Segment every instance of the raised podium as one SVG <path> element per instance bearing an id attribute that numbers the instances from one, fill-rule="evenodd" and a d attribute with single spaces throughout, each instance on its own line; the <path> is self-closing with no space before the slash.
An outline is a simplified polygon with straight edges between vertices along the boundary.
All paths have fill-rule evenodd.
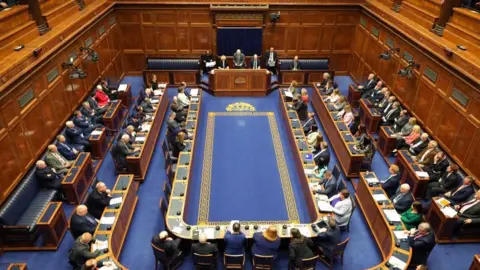
<path id="1" fill-rule="evenodd" d="M 257 70 L 249 69 L 215 69 L 213 74 L 209 74 L 209 85 L 215 96 L 265 96 L 270 86 L 270 82 L 271 74 L 265 69 L 255 69 Z"/>

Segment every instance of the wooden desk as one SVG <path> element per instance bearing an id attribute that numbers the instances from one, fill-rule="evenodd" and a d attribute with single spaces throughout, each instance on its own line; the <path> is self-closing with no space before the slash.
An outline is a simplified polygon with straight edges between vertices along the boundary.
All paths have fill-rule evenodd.
<path id="1" fill-rule="evenodd" d="M 122 105 L 128 109 L 129 108 L 130 108 L 132 97 L 131 86 L 130 84 L 126 84 L 126 89 L 125 91 L 121 91 L 117 90 L 118 92 L 118 98 L 122 101 Z M 120 86 L 123 84 L 120 84 L 119 87 L 120 89 Z"/>
<path id="2" fill-rule="evenodd" d="M 394 132 L 390 126 L 381 126 L 379 131 L 378 148 L 380 152 L 381 152 L 383 156 L 389 156 L 396 147 L 396 143 L 397 143 L 396 137 L 391 136 L 395 133 Z"/>
<path id="3" fill-rule="evenodd" d="M 359 101 L 361 98 L 361 92 L 357 90 L 357 86 L 352 84 L 350 84 L 348 89 L 348 93 L 347 100 L 352 108 L 357 108 L 359 105 Z"/>
<path id="4" fill-rule="evenodd" d="M 91 153 L 92 159 L 98 160 L 102 159 L 105 155 L 108 149 L 108 143 L 107 136 L 105 130 L 105 128 L 96 128 L 95 131 L 97 131 L 101 132 L 101 134 L 95 135 L 90 135 L 89 140 L 89 141 L 91 148 Z"/>
<path id="5" fill-rule="evenodd" d="M 270 87 L 271 74 L 265 69 L 259 69 L 255 70 L 251 69 L 228 69 L 223 70 L 219 69 L 215 69 L 213 74 L 209 74 L 209 86 L 215 96 L 265 96 Z"/>
<path id="6" fill-rule="evenodd" d="M 7 270 L 27 270 L 28 268 L 27 269 L 27 264 L 25 263 L 12 263 L 8 266 Z"/>
<path id="7" fill-rule="evenodd" d="M 376 133 L 380 124 L 382 117 L 380 113 L 369 100 L 365 99 L 361 99 L 360 102 L 360 107 L 359 114 L 361 118 L 361 122 L 365 125 L 366 129 L 366 130 L 369 134 L 374 133 Z"/>
<path id="8" fill-rule="evenodd" d="M 480 270 L 480 255 L 478 254 L 476 254 L 473 259 L 471 266 L 470 266 L 469 270 Z"/>
<path id="9" fill-rule="evenodd" d="M 168 97 L 168 89 L 166 88 L 162 96 L 153 98 L 151 101 L 158 100 L 156 111 L 151 114 L 146 115 L 150 115 L 154 118 L 149 122 L 147 124 L 151 125 L 149 132 L 138 132 L 136 136 L 137 138 L 141 137 L 145 137 L 145 141 L 141 142 L 137 140 L 132 146 L 140 148 L 140 152 L 133 156 L 127 156 L 128 169 L 128 173 L 134 174 L 135 180 L 139 181 L 143 181 L 149 167 L 150 162 L 163 122 L 168 106 L 169 102 Z"/>
<path id="10" fill-rule="evenodd" d="M 328 108 L 328 106 L 324 101 L 317 87 L 314 86 L 312 97 L 312 104 L 317 114 L 320 119 L 331 144 L 330 147 L 334 150 L 346 177 L 357 177 L 359 173 L 361 165 L 365 157 L 364 154 L 358 153 L 352 147 L 356 145 L 356 141 L 348 128 L 343 121 L 336 121 Z"/>
<path id="11" fill-rule="evenodd" d="M 126 111 L 124 112 L 121 100 L 116 100 L 112 101 L 107 110 L 104 114 L 103 120 L 105 127 L 109 128 L 108 135 L 114 135 L 116 130 L 120 128 L 122 121 L 126 114 Z"/>
<path id="12" fill-rule="evenodd" d="M 300 85 L 303 84 L 311 84 L 315 82 L 323 81 L 323 73 L 329 73 L 333 79 L 335 71 L 331 70 L 308 70 L 302 69 L 297 71 L 289 70 L 280 70 L 279 75 L 279 81 L 283 84 L 290 84 L 293 80 L 297 81 Z"/>
<path id="13" fill-rule="evenodd" d="M 194 84 L 198 84 L 200 80 L 199 70 L 144 70 L 143 72 L 145 84 L 150 83 L 153 74 L 157 75 L 157 82 L 168 82 L 168 84 L 180 85 L 183 81 L 190 85 Z"/>
<path id="14" fill-rule="evenodd" d="M 412 194 L 416 198 L 424 198 L 429 180 L 429 177 L 421 178 L 416 173 L 417 171 L 422 172 L 423 170 L 412 158 L 412 156 L 405 150 L 399 150 L 397 156 L 396 163 L 400 169 L 400 174 L 402 175 L 401 179 L 401 183 L 407 183 L 410 185 Z"/>
<path id="15" fill-rule="evenodd" d="M 402 222 L 389 222 L 385 213 L 384 214 L 384 209 L 394 209 L 393 205 L 386 194 L 380 186 L 370 187 L 365 178 L 366 173 L 361 172 L 356 191 L 356 197 L 359 207 L 364 215 L 371 232 L 373 235 L 382 256 L 383 261 L 378 265 L 369 269 L 391 269 L 385 265 L 394 256 L 403 261 L 408 265 L 412 255 L 412 251 L 408 242 L 406 241 L 399 241 L 393 232 L 399 227 L 398 231 L 407 230 Z M 379 203 L 373 197 L 374 194 L 382 194 L 386 196 L 387 200 Z M 376 178 L 375 174 L 371 171 L 370 175 Z M 395 245 L 398 243 L 398 247 Z"/>
<path id="16" fill-rule="evenodd" d="M 64 236 L 67 229 L 68 225 L 63 207 L 61 202 L 50 202 L 41 215 L 37 222 L 38 229 L 43 239 L 44 245 L 48 247 L 52 247 L 56 250 Z"/>
<path id="17" fill-rule="evenodd" d="M 84 197 L 90 186 L 94 177 L 94 173 L 91 158 L 90 153 L 86 152 L 80 152 L 77 157 L 73 164 L 62 181 L 62 188 L 66 198 L 70 204 L 74 204 L 78 205 Z"/>
<path id="18" fill-rule="evenodd" d="M 107 206 L 101 217 L 115 217 L 115 221 L 112 225 L 108 225 L 99 223 L 94 234 L 95 239 L 108 242 L 108 253 L 100 255 L 96 260 L 107 260 L 112 259 L 117 266 L 122 269 L 128 269 L 117 262 L 123 246 L 138 200 L 137 192 L 139 184 L 138 182 L 133 180 L 134 176 L 132 175 L 119 175 L 112 191 L 112 198 L 122 197 L 122 201 L 120 204 Z"/>

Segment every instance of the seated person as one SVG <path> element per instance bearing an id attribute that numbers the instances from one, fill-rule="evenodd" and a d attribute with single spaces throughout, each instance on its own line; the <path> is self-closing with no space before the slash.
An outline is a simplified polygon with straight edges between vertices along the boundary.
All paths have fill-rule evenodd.
<path id="1" fill-rule="evenodd" d="M 329 73 L 325 72 L 322 76 L 323 76 L 323 80 L 322 81 L 320 84 L 319 88 L 322 90 L 324 90 L 325 89 L 328 82 L 328 81 L 332 82 L 332 81 L 331 77 Z"/>
<path id="2" fill-rule="evenodd" d="M 337 101 L 338 102 L 333 103 L 329 103 L 328 106 L 330 111 L 338 111 L 336 112 L 343 110 L 344 108 L 347 104 L 344 96 L 340 96 Z"/>
<path id="3" fill-rule="evenodd" d="M 126 121 L 127 126 L 131 126 L 134 127 L 134 131 L 136 132 L 140 132 L 142 129 L 142 123 L 141 118 L 140 120 L 136 114 L 134 114 L 128 118 L 127 123 Z"/>
<path id="4" fill-rule="evenodd" d="M 341 238 L 340 231 L 336 223 L 335 219 L 330 217 L 328 220 L 328 227 L 319 229 L 319 233 L 315 239 L 314 237 L 314 241 L 318 246 L 322 254 L 330 258 L 332 252 L 340 241 Z"/>
<path id="5" fill-rule="evenodd" d="M 185 120 L 187 115 L 187 111 L 184 107 L 184 105 L 179 102 L 177 96 L 174 96 L 172 101 L 170 107 L 171 110 L 176 113 L 176 118 L 174 119 L 178 122 L 186 121 Z"/>
<path id="6" fill-rule="evenodd" d="M 461 178 L 457 172 L 459 168 L 457 164 L 450 164 L 440 178 L 431 179 L 427 187 L 426 196 L 427 200 L 453 190 L 459 185 Z"/>
<path id="7" fill-rule="evenodd" d="M 59 153 L 68 160 L 73 161 L 71 160 L 75 160 L 79 152 L 79 151 L 72 146 L 67 143 L 64 135 L 59 135 L 55 138 L 57 138 L 57 142 L 56 145 Z"/>
<path id="8" fill-rule="evenodd" d="M 338 89 L 338 84 L 335 82 L 331 81 L 327 81 L 327 82 L 324 89 L 323 90 L 323 94 L 327 95 L 331 95 L 335 89 Z"/>
<path id="9" fill-rule="evenodd" d="M 202 233 L 200 233 L 198 243 L 193 243 L 191 249 L 192 254 L 196 254 L 205 255 L 211 254 L 215 256 L 218 252 L 218 249 L 216 245 L 211 243 L 206 240 L 208 240 L 206 235 Z"/>
<path id="10" fill-rule="evenodd" d="M 36 169 L 35 174 L 36 180 L 40 182 L 40 186 L 43 188 L 50 189 L 55 189 L 59 191 L 61 194 L 62 190 L 62 178 L 55 170 L 51 168 L 46 165 L 45 161 L 39 159 L 36 163 Z"/>
<path id="11" fill-rule="evenodd" d="M 113 262 L 109 261 L 98 261 L 95 259 L 90 259 L 85 262 L 85 264 L 79 269 L 82 270 L 94 270 L 105 269 L 101 267 L 113 267 Z M 108 268 L 106 269 L 111 269 L 112 268 Z"/>
<path id="12" fill-rule="evenodd" d="M 261 62 L 258 58 L 258 56 L 259 55 L 255 54 L 254 53 L 253 58 L 250 62 L 250 68 L 255 69 L 261 69 Z"/>
<path id="13" fill-rule="evenodd" d="M 312 187 L 313 190 L 314 188 L 314 193 L 323 195 L 327 195 L 330 198 L 336 194 L 337 192 L 336 187 L 337 189 L 337 179 L 335 179 L 330 171 L 326 171 L 324 174 L 324 179 L 322 184 L 320 184 L 318 188 Z"/>
<path id="14" fill-rule="evenodd" d="M 382 120 L 381 125 L 393 125 L 395 120 L 400 114 L 401 109 L 400 104 L 399 102 L 394 102 L 389 110 L 382 116 Z"/>
<path id="15" fill-rule="evenodd" d="M 334 89 L 332 93 L 324 99 L 325 102 L 334 103 L 338 101 L 339 97 L 341 97 L 342 96 L 340 90 L 338 89 Z"/>
<path id="16" fill-rule="evenodd" d="M 420 138 L 415 139 L 411 145 L 408 149 L 408 152 L 412 155 L 418 155 L 427 147 L 429 142 L 428 143 L 429 135 L 426 133 L 422 133 L 420 137 Z"/>
<path id="17" fill-rule="evenodd" d="M 413 157 L 421 167 L 428 166 L 433 164 L 434 157 L 435 157 L 438 151 L 437 150 L 438 143 L 436 141 L 432 140 L 428 143 L 427 147 L 422 150 L 417 156 Z"/>
<path id="18" fill-rule="evenodd" d="M 70 229 L 75 239 L 82 235 L 82 234 L 87 233 L 93 234 L 94 233 L 99 222 L 99 220 L 94 218 L 93 216 L 89 214 L 87 206 L 83 205 L 79 205 L 76 209 L 71 218 L 70 223 Z"/>
<path id="19" fill-rule="evenodd" d="M 395 137 L 401 137 L 408 136 L 411 132 L 413 128 L 416 124 L 416 118 L 412 117 L 410 117 L 409 119 L 408 117 L 408 122 L 402 126 L 396 124 L 395 122 L 393 126 L 392 125 L 393 131 L 396 133 L 392 136 Z M 402 113 L 406 114 L 407 112 L 406 110 L 402 110 L 401 115 Z"/>
<path id="20" fill-rule="evenodd" d="M 151 89 L 154 90 L 155 90 L 159 89 L 159 84 L 157 80 L 157 76 L 156 74 L 152 74 L 150 82 Z"/>
<path id="21" fill-rule="evenodd" d="M 183 105 L 184 108 L 188 108 L 188 107 L 190 104 L 190 100 L 185 93 L 185 88 L 183 87 L 179 87 L 178 89 L 178 93 L 177 97 L 180 104 Z"/>
<path id="22" fill-rule="evenodd" d="M 289 246 L 289 269 L 300 267 L 302 266 L 302 259 L 306 259 L 314 257 L 315 255 L 313 251 L 315 248 L 313 242 L 310 238 L 303 236 L 297 228 L 293 228 L 289 230 L 292 237 Z"/>
<path id="23" fill-rule="evenodd" d="M 334 216 L 336 223 L 339 227 L 345 226 L 347 225 L 353 210 L 353 206 L 349 191 L 346 188 L 342 190 L 336 195 L 332 196 L 329 200 L 333 206 L 332 211 L 333 209 Z M 338 201 L 334 204 L 333 201 Z"/>
<path id="24" fill-rule="evenodd" d="M 379 111 L 390 103 L 389 101 L 391 96 L 391 92 L 387 89 L 389 88 L 382 88 L 382 91 L 383 95 L 382 99 L 375 103 L 374 106 L 375 107 L 379 109 Z"/>
<path id="25" fill-rule="evenodd" d="M 368 135 L 366 131 L 366 128 L 364 124 L 360 124 L 357 130 L 353 136 L 357 142 L 357 145 L 361 145 L 364 144 L 364 140 L 368 137 Z"/>
<path id="26" fill-rule="evenodd" d="M 401 176 L 399 172 L 399 168 L 396 164 L 392 164 L 389 169 L 389 173 L 390 173 L 389 177 L 384 180 L 380 182 L 383 189 L 387 194 L 387 195 L 390 199 L 396 192 L 400 184 Z"/>
<path id="27" fill-rule="evenodd" d="M 74 114 L 74 120 L 73 118 L 74 125 L 80 129 L 85 138 L 88 138 L 92 132 L 94 130 L 98 127 L 100 128 L 104 126 L 97 124 L 93 124 L 88 118 L 84 117 L 82 113 L 79 111 L 75 111 Z"/>
<path id="28" fill-rule="evenodd" d="M 330 159 L 330 153 L 328 149 L 328 144 L 324 141 L 323 141 L 319 143 L 320 147 L 320 151 L 317 152 L 313 157 L 313 159 L 315 163 L 318 168 L 328 167 L 328 166 Z M 317 136 L 317 142 L 319 138 Z"/>
<path id="29" fill-rule="evenodd" d="M 422 206 L 421 202 L 417 201 L 415 201 L 410 208 L 405 212 L 401 214 L 401 220 L 404 224 L 407 230 L 415 229 L 421 223 L 422 219 Z"/>
<path id="30" fill-rule="evenodd" d="M 366 160 L 369 160 L 373 158 L 373 143 L 371 138 L 367 135 L 362 138 L 362 141 L 357 141 L 357 144 L 353 146 L 353 149 L 358 153 L 364 154 Z"/>
<path id="31" fill-rule="evenodd" d="M 176 139 L 175 141 L 172 145 L 172 156 L 178 159 L 180 152 L 184 150 L 186 146 L 184 142 L 185 134 L 186 133 L 180 132 L 176 135 Z"/>
<path id="32" fill-rule="evenodd" d="M 277 230 L 276 226 L 270 226 L 268 229 L 262 232 L 257 232 L 253 234 L 253 242 L 252 251 L 253 255 L 272 256 L 276 257 L 281 242 L 279 236 L 278 238 Z"/>
<path id="33" fill-rule="evenodd" d="M 383 83 L 382 81 L 378 81 L 374 87 L 372 88 L 365 89 L 361 89 L 361 94 L 362 92 L 361 98 L 366 98 L 372 94 L 372 92 L 375 92 L 381 90 L 383 87 Z"/>
<path id="34" fill-rule="evenodd" d="M 379 107 L 378 110 L 382 116 L 385 116 L 393 106 L 394 102 L 395 104 L 396 97 L 394 96 L 390 96 L 387 100 L 387 101 L 383 103 L 383 106 Z"/>
<path id="35" fill-rule="evenodd" d="M 407 110 L 401 110 L 399 116 L 395 118 L 393 123 L 391 126 L 392 131 L 396 133 L 401 131 L 404 126 L 409 122 L 409 119 Z M 405 135 L 408 135 L 409 131 L 408 133 Z"/>
<path id="36" fill-rule="evenodd" d="M 75 238 L 75 243 L 73 248 L 69 252 L 68 256 L 70 264 L 76 268 L 74 269 L 86 269 L 82 267 L 84 266 L 88 260 L 94 259 L 99 256 L 104 252 L 107 252 L 107 250 L 98 250 L 91 252 L 91 244 L 93 243 L 92 234 L 90 233 L 84 233 L 79 236 Z"/>
<path id="37" fill-rule="evenodd" d="M 91 215 L 96 219 L 100 219 L 104 211 L 105 207 L 110 206 L 110 200 L 112 199 L 112 195 L 111 190 L 106 187 L 105 183 L 101 182 L 97 182 L 96 186 L 88 196 L 85 203 Z"/>
<path id="38" fill-rule="evenodd" d="M 145 98 L 141 103 L 141 105 L 140 105 L 142 108 L 144 113 L 151 113 L 155 112 L 155 110 L 151 102 L 151 99 L 149 98 Z"/>
<path id="39" fill-rule="evenodd" d="M 76 127 L 73 121 L 67 121 L 66 124 L 66 128 L 65 132 L 66 136 L 72 144 L 82 145 L 88 148 L 90 144 L 88 140 L 82 132 L 81 128 Z"/>
<path id="40" fill-rule="evenodd" d="M 468 198 L 474 194 L 474 187 L 473 189 L 474 178 L 470 176 L 466 176 L 463 180 L 463 181 L 462 185 L 451 191 L 447 192 L 443 195 L 446 199 L 450 201 L 451 204 L 459 204 L 464 202 L 469 199 Z"/>
<path id="41" fill-rule="evenodd" d="M 227 231 L 224 236 L 225 250 L 225 254 L 234 255 L 241 255 L 245 253 L 246 238 L 244 234 L 240 231 L 240 224 L 236 221 L 232 226 L 232 230 L 227 230 Z"/>
<path id="42" fill-rule="evenodd" d="M 145 89 L 145 94 L 144 98 L 146 98 L 153 99 L 155 97 L 152 87 L 151 89 L 151 85 L 147 85 L 149 86 Z"/>
<path id="43" fill-rule="evenodd" d="M 89 96 L 87 100 L 91 107 L 92 108 L 96 111 L 95 112 L 103 115 L 107 110 L 108 108 L 108 106 L 100 107 L 98 103 L 95 98 L 96 96 L 96 91 L 92 91 L 92 92 Z"/>
<path id="44" fill-rule="evenodd" d="M 164 251 L 167 260 L 171 261 L 177 259 L 183 259 L 181 254 L 181 250 L 179 248 L 181 242 L 181 238 L 176 238 L 175 240 L 169 236 L 167 231 L 163 231 L 158 234 L 159 235 L 154 235 L 152 238 L 151 242 L 155 247 Z"/>
<path id="45" fill-rule="evenodd" d="M 293 79 L 287 90 L 288 90 L 294 97 L 297 93 L 298 82 L 294 80 Z"/>
<path id="46" fill-rule="evenodd" d="M 367 97 L 364 97 L 367 99 L 375 105 L 375 104 L 379 102 L 384 98 L 384 93 L 389 90 L 388 89 L 387 87 L 383 87 L 378 89 L 376 88 L 374 88 Z"/>
<path id="47" fill-rule="evenodd" d="M 468 224 L 472 226 L 476 226 L 480 225 L 480 190 L 475 193 L 474 198 L 469 198 L 465 203 L 458 204 L 453 207 L 459 212 L 457 213 L 458 219 L 456 229 L 455 231 L 458 232 L 464 225 Z"/>
<path id="48" fill-rule="evenodd" d="M 300 64 L 300 62 L 298 60 L 298 56 L 296 55 L 293 60 L 291 64 L 290 65 L 290 70 L 296 71 L 301 69 Z"/>
<path id="49" fill-rule="evenodd" d="M 132 146 L 129 141 L 130 141 L 130 136 L 127 134 L 123 134 L 121 138 L 114 147 L 115 147 L 115 156 L 116 162 L 120 168 L 124 168 L 128 167 L 127 159 L 127 156 L 131 156 L 134 155 L 140 151 L 140 149 Z"/>
<path id="50" fill-rule="evenodd" d="M 347 104 L 342 111 L 340 111 L 337 115 L 338 117 L 338 114 L 342 113 L 342 116 L 338 119 L 342 119 L 346 126 L 350 128 L 354 122 L 354 116 L 351 108 L 350 105 Z"/>
<path id="51" fill-rule="evenodd" d="M 410 192 L 410 188 L 409 184 L 404 183 L 406 184 L 402 184 L 396 194 L 394 194 L 391 198 L 393 204 L 396 211 L 400 214 L 401 214 L 408 210 L 411 206 L 414 200 L 412 193 Z"/>
<path id="52" fill-rule="evenodd" d="M 122 139 L 120 138 L 125 134 L 129 135 L 130 139 L 129 142 L 130 144 L 134 144 L 136 136 L 135 127 L 131 125 L 128 125 L 125 129 L 120 132 L 119 133 L 118 139 Z"/>
<path id="53" fill-rule="evenodd" d="M 108 85 L 108 81 L 106 80 L 102 80 L 100 83 L 101 86 L 104 93 L 106 93 L 111 100 L 115 100 L 118 99 L 117 94 L 117 90 L 115 89 L 111 89 Z"/>
<path id="54" fill-rule="evenodd" d="M 95 93 L 95 99 L 97 102 L 99 107 L 102 108 L 107 107 L 110 103 L 110 99 L 107 94 L 103 91 L 103 89 L 101 85 L 97 85 Z"/>
<path id="55" fill-rule="evenodd" d="M 429 174 L 430 181 L 436 182 L 445 172 L 450 164 L 445 153 L 446 152 L 440 151 L 434 156 L 433 162 L 431 165 L 423 166 L 425 167 L 421 168 Z"/>
<path id="56" fill-rule="evenodd" d="M 310 131 L 307 136 L 307 142 L 309 146 L 320 145 L 319 143 L 324 140 L 323 139 L 323 135 L 320 134 L 318 130 L 318 127 L 316 124 L 312 125 Z M 319 134 L 321 139 L 320 142 L 318 142 L 317 137 L 318 139 Z"/>
<path id="57" fill-rule="evenodd" d="M 308 120 L 306 121 L 305 122 L 302 127 L 305 134 L 309 134 L 311 132 L 312 126 L 316 125 L 315 118 L 315 113 L 311 112 L 309 113 L 308 114 Z"/>
<path id="58" fill-rule="evenodd" d="M 219 69 L 229 69 L 228 63 L 225 55 L 223 55 L 218 59 L 217 60 L 216 68 Z"/>
<path id="59" fill-rule="evenodd" d="M 235 68 L 244 68 L 246 66 L 245 63 L 245 56 L 241 51 L 240 49 L 237 49 L 235 53 L 233 55 L 233 63 Z"/>
<path id="60" fill-rule="evenodd" d="M 293 107 L 292 107 L 297 113 L 300 120 L 301 121 L 303 122 L 307 121 L 308 115 L 308 105 L 301 99 L 301 95 L 299 94 L 297 94 L 294 98 L 293 103 Z"/>
<path id="61" fill-rule="evenodd" d="M 134 111 L 133 116 L 140 120 L 140 122 L 143 122 L 147 120 L 147 116 L 144 111 L 142 106 L 136 106 Z"/>
<path id="62" fill-rule="evenodd" d="M 310 145 L 310 150 L 312 151 L 314 162 L 316 157 L 318 162 L 322 161 L 319 159 L 327 157 L 329 160 L 329 153 L 323 153 L 323 157 L 322 155 L 315 157 L 316 154 L 323 150 L 321 145 L 323 141 L 324 143 L 323 135 L 317 132 L 316 133 L 316 137 L 313 145 Z M 328 143 L 327 146 L 323 149 L 325 149 L 328 147 Z M 324 152 L 326 152 L 325 150 Z"/>
<path id="63" fill-rule="evenodd" d="M 56 146 L 52 144 L 47 147 L 47 152 L 45 156 L 45 163 L 50 167 L 54 169 L 57 174 L 66 174 L 69 170 L 73 163 L 69 161 L 59 153 L 57 148 Z"/>
<path id="64" fill-rule="evenodd" d="M 82 103 L 82 108 L 81 106 L 80 111 L 84 117 L 91 119 L 91 122 L 94 124 L 102 124 L 103 122 L 103 116 L 104 112 L 97 111 L 93 109 L 88 101 L 86 101 Z"/>
<path id="65" fill-rule="evenodd" d="M 400 150 L 414 146 L 414 141 L 415 141 L 420 138 L 421 134 L 421 130 L 420 126 L 416 125 L 412 128 L 412 129 L 411 133 L 407 136 L 403 136 L 399 137 L 396 138 L 397 142 L 396 143 L 396 148 L 391 153 L 396 154 L 398 150 Z"/>
<path id="66" fill-rule="evenodd" d="M 417 230 L 413 229 L 408 232 L 408 239 L 410 246 L 412 249 L 412 257 L 409 264 L 413 265 L 426 264 L 426 261 L 430 253 L 434 247 L 436 243 L 435 236 L 431 233 L 431 229 L 429 223 L 423 222 L 425 223 L 420 223 Z"/>
<path id="67" fill-rule="evenodd" d="M 175 112 L 171 112 L 168 119 L 167 120 L 167 127 L 169 132 L 173 132 L 177 129 L 179 128 L 179 122 L 176 121 L 176 114 Z"/>
<path id="68" fill-rule="evenodd" d="M 377 84 L 377 80 L 376 79 L 375 74 L 371 73 L 368 76 L 367 81 L 362 84 L 357 86 L 357 89 L 362 91 L 363 92 L 369 91 L 374 88 Z"/>
<path id="69" fill-rule="evenodd" d="M 306 90 L 308 89 L 302 88 L 300 94 L 301 94 L 301 98 L 307 105 L 309 101 L 308 91 Z"/>

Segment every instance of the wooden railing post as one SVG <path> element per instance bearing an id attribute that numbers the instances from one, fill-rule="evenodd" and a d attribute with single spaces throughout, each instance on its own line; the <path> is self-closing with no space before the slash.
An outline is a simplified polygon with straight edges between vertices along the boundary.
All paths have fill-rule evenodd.
<path id="1" fill-rule="evenodd" d="M 36 22 L 37 28 L 40 34 L 41 35 L 42 35 L 48 31 L 49 29 L 46 19 L 42 14 L 39 1 L 37 0 L 20 0 L 19 3 L 24 5 L 28 5 L 29 7 L 29 11 L 31 15 L 33 20 Z"/>
<path id="2" fill-rule="evenodd" d="M 394 12 L 399 12 L 401 5 L 403 1 L 404 0 L 394 0 L 393 7 L 392 5 L 392 10 L 396 11 Z"/>
<path id="3" fill-rule="evenodd" d="M 458 7 L 460 6 L 462 1 L 460 0 L 444 0 L 444 1 L 441 7 L 440 15 L 432 30 L 437 35 L 441 36 L 443 35 L 443 31 L 446 25 L 446 24 L 452 15 L 453 13 L 453 9 L 454 7 Z"/>

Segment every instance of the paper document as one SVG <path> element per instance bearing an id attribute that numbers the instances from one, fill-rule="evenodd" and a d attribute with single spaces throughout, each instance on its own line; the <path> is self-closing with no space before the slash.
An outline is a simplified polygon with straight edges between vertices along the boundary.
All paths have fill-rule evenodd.
<path id="1" fill-rule="evenodd" d="M 162 83 L 157 85 L 159 86 L 157 87 L 162 88 L 166 88 L 167 84 L 166 83 Z"/>
<path id="2" fill-rule="evenodd" d="M 293 98 L 293 95 L 290 91 L 286 90 L 285 92 L 285 96 L 291 98 Z"/>
<path id="3" fill-rule="evenodd" d="M 159 99 L 152 99 L 151 102 L 153 104 L 158 104 L 159 103 Z"/>
<path id="4" fill-rule="evenodd" d="M 101 135 L 102 133 L 102 131 L 100 130 L 95 130 L 93 131 L 92 131 L 91 135 Z"/>
<path id="5" fill-rule="evenodd" d="M 316 194 L 315 197 L 317 200 L 322 201 L 329 201 L 329 199 L 327 195 L 321 194 Z"/>
<path id="6" fill-rule="evenodd" d="M 147 124 L 143 124 L 145 125 L 142 125 L 142 131 L 146 131 L 146 132 L 150 131 L 151 125 Z"/>
<path id="7" fill-rule="evenodd" d="M 332 207 L 328 201 L 319 201 L 317 202 L 318 206 L 318 207 L 321 212 L 333 212 Z"/>
<path id="8" fill-rule="evenodd" d="M 199 90 L 198 88 L 192 88 L 190 91 L 190 95 L 194 97 L 198 96 Z"/>
<path id="9" fill-rule="evenodd" d="M 406 267 L 406 263 L 394 256 L 393 256 L 389 259 L 389 263 L 394 267 L 400 269 L 405 269 Z"/>
<path id="10" fill-rule="evenodd" d="M 308 175 L 314 174 L 314 169 L 304 169 L 305 174 Z"/>
<path id="11" fill-rule="evenodd" d="M 112 205 L 114 205 L 122 203 L 122 197 L 115 197 L 117 198 L 113 198 L 111 199 L 109 204 Z"/>
<path id="12" fill-rule="evenodd" d="M 155 96 L 162 96 L 163 95 L 163 91 L 161 90 L 154 90 L 153 92 Z"/>
<path id="13" fill-rule="evenodd" d="M 118 269 L 116 265 L 112 263 L 112 265 L 110 266 L 103 266 L 100 268 L 98 269 L 101 270 L 114 270 Z"/>
<path id="14" fill-rule="evenodd" d="M 401 221 L 400 216 L 396 211 L 397 210 L 391 209 L 385 209 L 383 210 L 386 216 L 387 220 L 391 221 L 392 222 L 399 222 Z"/>
<path id="15" fill-rule="evenodd" d="M 191 102 L 198 102 L 199 98 L 198 100 L 198 97 L 192 97 L 191 100 Z"/>
<path id="16" fill-rule="evenodd" d="M 378 202 L 379 201 L 388 201 L 388 198 L 383 194 L 373 194 L 373 196 L 374 200 Z"/>
<path id="17" fill-rule="evenodd" d="M 376 177 L 367 175 L 366 174 L 365 179 L 367 182 L 367 183 L 371 184 L 370 183 L 374 184 L 379 183 L 379 181 Z"/>
<path id="18" fill-rule="evenodd" d="M 97 240 L 95 243 L 95 249 L 98 250 L 103 250 L 108 248 L 108 242 L 106 239 L 105 241 Z"/>
<path id="19" fill-rule="evenodd" d="M 318 184 L 316 183 L 311 183 L 313 182 L 309 183 L 310 190 L 311 189 L 318 189 Z"/>
<path id="20" fill-rule="evenodd" d="M 126 91 L 128 86 L 127 84 L 120 84 L 118 88 L 118 91 Z"/>
<path id="21" fill-rule="evenodd" d="M 213 62 L 208 62 L 206 63 L 206 67 L 214 67 L 216 63 L 217 62 L 211 61 Z"/>
<path id="22" fill-rule="evenodd" d="M 171 230 L 175 233 L 180 234 L 184 231 L 184 228 L 181 226 L 176 226 Z"/>
<path id="23" fill-rule="evenodd" d="M 215 229 L 213 228 L 205 228 L 207 229 L 203 229 L 203 234 L 205 234 L 208 239 L 214 239 L 215 235 Z"/>
<path id="24" fill-rule="evenodd" d="M 446 215 L 444 216 L 446 216 L 450 218 L 452 218 L 457 215 L 457 211 L 451 207 L 446 207 L 440 210 Z"/>
<path id="25" fill-rule="evenodd" d="M 141 136 L 135 138 L 136 143 L 137 142 L 144 142 L 146 138 L 147 137 L 139 137 Z"/>
<path id="26" fill-rule="evenodd" d="M 440 198 L 435 201 L 437 204 L 438 205 L 442 208 L 447 206 L 450 205 L 450 201 L 449 201 L 444 198 Z"/>
<path id="27" fill-rule="evenodd" d="M 298 227 L 297 229 L 299 230 L 301 234 L 307 237 L 311 237 L 311 230 L 307 227 Z"/>
<path id="28" fill-rule="evenodd" d="M 100 223 L 103 224 L 108 225 L 112 225 L 115 221 L 115 217 L 113 216 L 111 217 L 103 217 L 100 219 Z"/>
<path id="29" fill-rule="evenodd" d="M 429 176 L 427 172 L 421 171 L 416 171 L 416 175 L 422 178 L 428 178 Z"/>
<path id="30" fill-rule="evenodd" d="M 403 231 L 394 231 L 394 234 L 398 240 L 408 239 L 406 238 L 408 238 L 406 233 Z"/>

